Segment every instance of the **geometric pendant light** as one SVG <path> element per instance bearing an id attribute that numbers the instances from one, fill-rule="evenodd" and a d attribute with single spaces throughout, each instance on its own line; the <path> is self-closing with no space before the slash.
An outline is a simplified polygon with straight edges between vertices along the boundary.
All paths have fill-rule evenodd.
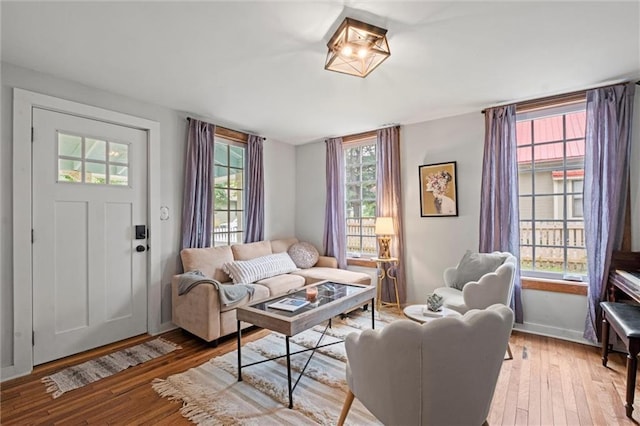
<path id="1" fill-rule="evenodd" d="M 387 30 L 349 18 L 345 19 L 327 44 L 328 52 L 324 69 L 361 77 L 365 77 L 386 59 L 390 56 L 390 52 L 386 36 Z"/>

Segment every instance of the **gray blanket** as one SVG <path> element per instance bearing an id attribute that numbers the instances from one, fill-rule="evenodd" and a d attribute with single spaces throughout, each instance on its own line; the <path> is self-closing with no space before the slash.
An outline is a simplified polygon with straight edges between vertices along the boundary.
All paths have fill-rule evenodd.
<path id="1" fill-rule="evenodd" d="M 194 271 L 189 271 L 181 274 L 178 283 L 178 294 L 182 295 L 188 292 L 197 285 L 204 284 L 211 284 L 218 290 L 221 303 L 226 306 L 236 303 L 243 299 L 248 294 L 252 298 L 255 290 L 252 286 L 241 284 L 223 284 L 216 280 L 205 277 L 201 271 L 196 270 Z"/>

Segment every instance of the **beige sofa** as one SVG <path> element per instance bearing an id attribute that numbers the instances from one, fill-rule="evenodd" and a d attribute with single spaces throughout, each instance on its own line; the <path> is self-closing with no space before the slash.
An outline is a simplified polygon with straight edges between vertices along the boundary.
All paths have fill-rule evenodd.
<path id="1" fill-rule="evenodd" d="M 218 290 L 213 286 L 208 284 L 197 285 L 187 293 L 179 296 L 178 287 L 180 276 L 176 274 L 172 281 L 172 320 L 179 327 L 209 342 L 237 331 L 236 308 L 249 303 L 249 296 L 229 306 L 223 306 L 220 302 Z M 216 247 L 182 249 L 181 256 L 184 271 L 200 270 L 206 277 L 215 279 L 222 283 L 233 283 L 223 268 L 225 263 L 242 260 L 248 260 L 277 253 L 285 252 L 294 244 L 299 241 L 295 238 L 276 240 Z M 334 257 L 321 256 L 313 267 L 262 279 L 250 284 L 254 289 L 253 301 L 286 293 L 291 290 L 324 280 L 371 285 L 371 278 L 369 274 L 339 269 L 337 267 L 337 261 Z M 242 328 L 251 326 L 243 323 Z"/>

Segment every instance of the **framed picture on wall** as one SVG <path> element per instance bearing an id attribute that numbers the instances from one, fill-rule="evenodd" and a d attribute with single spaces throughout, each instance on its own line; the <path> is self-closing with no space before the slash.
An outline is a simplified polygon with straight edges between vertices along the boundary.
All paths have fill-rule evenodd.
<path id="1" fill-rule="evenodd" d="M 456 161 L 451 162 L 422 165 L 419 167 L 421 217 L 445 216 L 458 216 L 457 193 L 457 184 Z"/>

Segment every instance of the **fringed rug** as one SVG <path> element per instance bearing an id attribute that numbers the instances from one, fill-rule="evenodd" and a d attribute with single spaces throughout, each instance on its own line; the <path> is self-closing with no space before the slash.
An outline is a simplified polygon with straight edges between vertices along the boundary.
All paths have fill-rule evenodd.
<path id="1" fill-rule="evenodd" d="M 163 397 L 182 402 L 181 414 L 196 424 L 211 425 L 292 425 L 310 424 L 336 425 L 346 394 L 345 367 L 346 357 L 344 344 L 340 343 L 317 350 L 293 393 L 294 409 L 288 409 L 288 397 L 286 357 L 242 369 L 243 381 L 237 382 L 237 351 L 233 351 L 183 373 L 173 375 L 164 380 L 155 378 L 152 384 L 154 390 Z M 242 365 L 285 354 L 285 337 L 276 333 L 272 333 L 268 336 L 242 346 Z M 347 334 L 371 328 L 371 312 L 362 312 L 343 319 L 335 318 L 322 343 L 342 340 Z M 320 325 L 290 338 L 291 352 L 315 346 L 325 326 Z M 347 417 L 347 424 L 380 424 L 356 398 Z M 291 356 L 292 384 L 296 380 L 311 352 Z M 380 316 L 376 312 L 376 330 L 399 317 L 384 313 Z"/>
<path id="2" fill-rule="evenodd" d="M 180 349 L 180 346 L 162 338 L 156 339 L 97 358 L 74 366 L 68 367 L 52 375 L 43 377 L 42 382 L 47 386 L 46 391 L 53 394 L 53 398 L 57 398 L 67 391 L 79 388 L 103 378 L 107 377 L 131 367 Z"/>

